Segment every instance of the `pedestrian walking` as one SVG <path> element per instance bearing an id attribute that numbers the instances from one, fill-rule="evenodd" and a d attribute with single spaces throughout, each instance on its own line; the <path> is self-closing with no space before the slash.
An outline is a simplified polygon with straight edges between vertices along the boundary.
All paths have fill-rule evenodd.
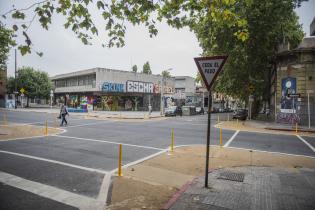
<path id="1" fill-rule="evenodd" d="M 69 114 L 66 106 L 64 105 L 62 105 L 60 111 L 61 122 L 60 126 L 63 126 L 64 122 L 65 124 L 66 126 L 67 124 L 66 115 L 70 116 L 69 115 Z"/>

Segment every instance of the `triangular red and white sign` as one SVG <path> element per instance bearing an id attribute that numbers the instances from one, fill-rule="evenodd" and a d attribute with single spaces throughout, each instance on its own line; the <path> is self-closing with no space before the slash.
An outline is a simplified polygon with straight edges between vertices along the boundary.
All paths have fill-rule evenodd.
<path id="1" fill-rule="evenodd" d="M 196 64 L 201 75 L 206 86 L 208 90 L 209 91 L 219 73 L 224 65 L 226 61 L 228 56 L 214 56 L 210 57 L 202 57 L 194 58 Z"/>

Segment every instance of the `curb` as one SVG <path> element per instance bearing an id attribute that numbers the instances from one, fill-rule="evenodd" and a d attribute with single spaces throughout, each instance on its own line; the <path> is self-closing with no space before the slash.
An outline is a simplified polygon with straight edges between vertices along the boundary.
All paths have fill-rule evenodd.
<path id="1" fill-rule="evenodd" d="M 180 188 L 179 191 L 175 192 L 172 196 L 170 200 L 163 206 L 162 210 L 169 210 L 176 202 L 180 197 L 192 184 L 197 178 L 195 178 L 191 181 L 189 181 Z"/>
<path id="2" fill-rule="evenodd" d="M 103 118 L 106 119 L 127 119 L 138 120 L 142 119 L 140 120 L 146 119 L 144 120 L 155 119 L 164 118 L 163 116 L 159 116 L 145 117 L 128 117 L 124 116 L 120 117 L 116 116 L 118 117 L 114 116 L 104 116 Z M 98 116 L 94 116 L 90 115 L 91 116 L 86 116 L 88 117 L 102 119 L 102 117 Z"/>
<path id="3" fill-rule="evenodd" d="M 275 128 L 267 127 L 264 129 L 268 130 L 272 130 L 283 131 L 289 131 L 293 132 L 291 131 L 295 132 L 296 131 L 295 128 Z M 315 130 L 310 130 L 298 128 L 298 132 L 302 132 L 315 133 Z"/>

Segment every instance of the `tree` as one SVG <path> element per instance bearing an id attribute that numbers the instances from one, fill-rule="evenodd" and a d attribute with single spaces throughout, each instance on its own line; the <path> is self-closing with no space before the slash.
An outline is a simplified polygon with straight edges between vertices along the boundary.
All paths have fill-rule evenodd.
<path id="1" fill-rule="evenodd" d="M 15 45 L 15 43 L 12 39 L 13 31 L 8 29 L 0 22 L 0 70 L 2 70 L 6 68 L 6 63 L 8 56 L 9 51 L 11 47 Z"/>
<path id="2" fill-rule="evenodd" d="M 143 66 L 143 68 L 142 73 L 147 74 L 152 74 L 152 73 L 149 62 L 147 61 Z"/>
<path id="3" fill-rule="evenodd" d="M 171 75 L 169 71 L 165 70 L 164 69 L 161 73 L 162 76 L 165 77 L 171 77 Z"/>
<path id="4" fill-rule="evenodd" d="M 23 67 L 18 69 L 17 83 L 17 87 L 19 91 L 21 88 L 25 89 L 25 96 L 27 96 L 27 106 L 29 106 L 29 99 L 32 98 L 32 99 L 36 97 L 37 98 L 48 99 L 49 97 L 50 91 L 52 88 L 51 82 L 47 73 L 42 71 L 36 70 L 35 70 L 31 67 Z M 8 78 L 7 88 L 9 93 L 13 93 L 15 90 L 15 80 L 12 76 Z"/>
<path id="5" fill-rule="evenodd" d="M 202 87 L 205 87 L 205 84 L 200 73 L 199 72 L 198 70 L 195 80 L 195 83 L 199 84 L 200 83 Z"/>
<path id="6" fill-rule="evenodd" d="M 80 40 L 85 44 L 91 44 L 91 39 L 98 34 L 100 29 L 95 25 L 90 10 L 97 12 L 93 16 L 97 15 L 103 19 L 104 23 L 100 25 L 104 26 L 109 38 L 104 42 L 103 46 L 114 47 L 112 46 L 121 47 L 125 45 L 124 41 L 126 29 L 126 21 L 136 25 L 143 24 L 148 30 L 150 37 L 157 35 L 158 31 L 155 26 L 157 21 L 165 20 L 169 25 L 178 29 L 187 26 L 193 28 L 200 23 L 211 20 L 218 24 L 227 25 L 238 30 L 233 35 L 242 40 L 246 39 L 247 33 L 246 25 L 241 20 L 234 8 L 239 4 L 248 4 L 253 0 L 232 0 L 178 1 L 128 0 L 115 0 L 111 1 L 95 0 L 61 0 L 57 1 L 45 0 L 37 0 L 37 2 L 31 4 L 25 8 L 15 8 L 13 5 L 11 10 L 1 14 L 2 21 L 7 22 L 14 31 L 16 35 L 24 37 L 25 43 L 19 43 L 19 48 L 22 54 L 31 53 L 32 42 L 27 31 L 31 26 L 34 21 L 38 21 L 44 29 L 48 30 L 53 21 L 53 17 L 57 14 L 62 14 L 65 18 L 64 27 L 73 31 Z M 41 56 L 42 52 L 36 52 Z"/>
<path id="7" fill-rule="evenodd" d="M 137 68 L 138 70 L 137 65 L 133 65 L 135 66 L 132 66 L 132 71 L 136 73 L 137 73 Z"/>
<path id="8" fill-rule="evenodd" d="M 284 41 L 289 41 L 294 48 L 300 42 L 303 37 L 301 26 L 298 23 L 298 19 L 293 9 L 301 2 L 292 0 L 288 1 L 268 0 L 252 0 L 250 4 L 239 3 L 234 9 L 243 23 L 238 24 L 247 26 L 248 36 L 245 40 L 241 40 L 233 35 L 237 29 L 226 25 L 219 24 L 212 20 L 202 22 L 195 27 L 194 31 L 197 36 L 203 51 L 203 55 L 212 55 L 225 54 L 229 55 L 228 60 L 224 67 L 224 71 L 219 77 L 215 85 L 215 89 L 220 92 L 240 99 L 246 101 L 251 93 L 248 87 L 251 85 L 255 87 L 255 92 L 256 98 L 262 98 L 268 101 L 270 92 L 269 88 L 270 72 L 275 66 L 275 61 L 278 45 Z"/>

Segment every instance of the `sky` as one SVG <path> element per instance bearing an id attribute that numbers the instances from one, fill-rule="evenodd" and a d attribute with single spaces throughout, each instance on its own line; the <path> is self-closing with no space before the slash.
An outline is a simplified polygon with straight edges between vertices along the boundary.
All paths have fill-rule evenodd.
<path id="1" fill-rule="evenodd" d="M 159 23 L 157 26 L 159 32 L 156 37 L 150 38 L 146 29 L 142 26 L 137 26 L 127 25 L 125 41 L 126 45 L 122 48 L 104 48 L 100 46 L 107 40 L 106 33 L 104 32 L 94 39 L 92 46 L 86 46 L 78 39 L 72 31 L 66 30 L 63 26 L 64 20 L 62 16 L 55 16 L 52 21 L 53 22 L 48 31 L 42 29 L 38 22 L 34 21 L 28 32 L 33 44 L 34 51 L 39 51 L 44 53 L 43 57 L 40 57 L 34 53 L 22 57 L 18 51 L 17 60 L 17 67 L 30 66 L 36 69 L 48 72 L 50 76 L 98 67 L 130 71 L 133 65 L 137 65 L 140 72 L 144 63 L 149 61 L 153 74 L 159 74 L 164 70 L 171 69 L 170 72 L 173 76 L 196 76 L 197 70 L 193 58 L 199 56 L 202 52 L 194 33 L 185 28 L 178 30 L 170 27 L 165 23 Z M 307 2 L 303 2 L 302 7 L 296 10 L 297 13 L 300 18 L 300 23 L 303 24 L 303 29 L 307 36 L 309 35 L 309 26 L 315 14 L 315 0 L 310 0 Z M 12 8 L 12 3 L 17 8 L 24 8 L 30 5 L 34 1 L 15 0 L 17 1 L 4 0 L 0 0 L 0 15 Z M 7 65 L 9 75 L 14 75 L 14 50 L 11 50 Z M 99 16 L 93 14 L 97 26 L 104 27 Z"/>

